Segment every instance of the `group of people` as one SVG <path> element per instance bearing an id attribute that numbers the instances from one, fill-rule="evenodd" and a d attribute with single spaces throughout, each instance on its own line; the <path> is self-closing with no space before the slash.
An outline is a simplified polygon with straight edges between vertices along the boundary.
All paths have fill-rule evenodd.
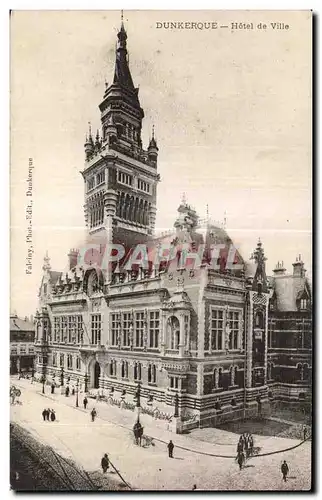
<path id="1" fill-rule="evenodd" d="M 56 415 L 54 410 L 49 408 L 47 409 L 45 408 L 42 413 L 43 419 L 45 421 L 55 421 L 56 419 Z"/>
<path id="2" fill-rule="evenodd" d="M 254 441 L 253 437 L 251 433 L 243 433 L 240 437 L 238 442 L 237 449 L 237 461 L 239 465 L 240 470 L 242 469 L 243 465 L 248 458 L 253 454 Z"/>

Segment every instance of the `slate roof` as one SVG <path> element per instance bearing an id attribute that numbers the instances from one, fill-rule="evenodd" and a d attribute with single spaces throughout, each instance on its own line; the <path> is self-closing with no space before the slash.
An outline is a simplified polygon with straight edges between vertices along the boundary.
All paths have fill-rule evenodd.
<path id="1" fill-rule="evenodd" d="M 15 315 L 11 315 L 13 316 L 10 316 L 10 331 L 22 331 L 34 332 L 35 330 L 35 325 L 28 319 L 22 319 Z"/>

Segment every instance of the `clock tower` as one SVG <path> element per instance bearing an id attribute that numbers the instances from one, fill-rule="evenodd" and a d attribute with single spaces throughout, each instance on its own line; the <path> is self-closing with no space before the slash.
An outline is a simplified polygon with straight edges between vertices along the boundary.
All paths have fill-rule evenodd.
<path id="1" fill-rule="evenodd" d="M 127 35 L 122 21 L 121 27 L 117 35 L 117 47 L 113 82 L 106 87 L 103 99 L 99 106 L 101 117 L 101 130 L 94 135 L 90 126 L 85 143 L 85 166 L 82 174 L 84 182 L 84 209 L 88 243 L 97 243 L 105 245 L 114 243 L 121 244 L 128 248 L 136 244 L 144 242 L 153 235 L 155 225 L 157 189 L 159 178 L 157 170 L 158 148 L 153 129 L 147 150 L 143 148 L 141 135 L 144 112 L 140 105 L 138 88 L 134 86 L 128 62 L 127 43 Z"/>

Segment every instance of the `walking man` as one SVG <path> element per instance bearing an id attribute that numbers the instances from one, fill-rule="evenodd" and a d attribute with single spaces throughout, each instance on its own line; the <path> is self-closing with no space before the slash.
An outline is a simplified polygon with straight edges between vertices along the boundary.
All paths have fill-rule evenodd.
<path id="1" fill-rule="evenodd" d="M 46 415 L 46 420 L 48 420 L 49 422 L 50 418 L 50 415 L 51 411 L 49 407 L 46 411 L 47 412 Z"/>
<path id="2" fill-rule="evenodd" d="M 51 411 L 50 418 L 52 422 L 56 420 L 55 411 L 52 409 Z"/>
<path id="3" fill-rule="evenodd" d="M 170 440 L 168 446 L 167 444 L 168 450 L 169 458 L 173 458 L 173 453 L 174 445 L 172 441 L 173 440 Z"/>
<path id="4" fill-rule="evenodd" d="M 45 408 L 42 413 L 43 418 L 44 422 L 47 418 L 47 411 Z"/>
<path id="5" fill-rule="evenodd" d="M 305 425 L 303 429 L 304 440 L 306 440 L 307 434 L 307 428 Z"/>
<path id="6" fill-rule="evenodd" d="M 83 400 L 84 409 L 86 410 L 86 409 L 88 402 L 86 395 Z"/>
<path id="7" fill-rule="evenodd" d="M 93 421 L 94 423 L 95 418 L 97 414 L 96 410 L 95 409 L 94 407 L 91 412 L 92 423 Z"/>
<path id="8" fill-rule="evenodd" d="M 283 464 L 282 462 L 281 471 L 283 476 L 283 480 L 285 483 L 287 479 L 286 478 L 288 474 L 289 470 L 289 468 L 286 461 L 284 460 Z"/>
<path id="9" fill-rule="evenodd" d="M 101 461 L 101 466 L 104 474 L 105 472 L 106 474 L 106 472 L 109 467 L 109 462 L 108 455 L 105 453 Z"/>
<path id="10" fill-rule="evenodd" d="M 241 470 L 244 462 L 244 456 L 243 452 L 240 452 L 237 457 L 237 461 L 239 466 L 239 470 Z"/>

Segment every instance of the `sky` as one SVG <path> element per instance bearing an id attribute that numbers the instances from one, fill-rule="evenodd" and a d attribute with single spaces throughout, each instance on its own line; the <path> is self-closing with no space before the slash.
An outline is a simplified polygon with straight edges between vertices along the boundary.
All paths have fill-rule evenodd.
<path id="1" fill-rule="evenodd" d="M 146 147 L 154 123 L 159 149 L 158 171 L 161 177 L 158 192 L 156 229 L 162 231 L 171 230 L 183 192 L 202 218 L 206 215 L 206 204 L 213 219 L 222 221 L 226 216 L 226 229 L 246 260 L 261 237 L 265 251 L 268 275 L 280 259 L 290 273 L 296 257 L 300 253 L 311 276 L 312 177 L 311 148 L 311 13 L 304 11 L 189 11 L 126 11 L 124 15 L 132 77 L 139 90 L 140 101 L 145 113 L 143 125 L 143 142 Z M 69 249 L 81 245 L 85 235 L 83 210 L 84 188 L 80 172 L 84 167 L 84 142 L 89 120 L 94 131 L 100 126 L 99 106 L 107 83 L 113 79 L 116 36 L 120 23 L 120 11 L 15 11 L 11 16 L 11 309 L 21 316 L 35 314 L 44 254 L 48 251 L 53 270 L 66 268 Z M 156 28 L 157 24 L 169 21 L 215 22 L 229 27 L 215 30 Z M 28 254 L 26 207 L 32 198 L 32 272 L 26 275 L 26 261 Z M 26 197 L 29 157 L 33 165 L 32 197 Z M 254 29 L 231 30 L 231 22 L 253 23 Z M 269 23 L 288 23 L 289 29 L 274 30 Z M 267 23 L 267 30 L 257 29 L 258 23 Z"/>

